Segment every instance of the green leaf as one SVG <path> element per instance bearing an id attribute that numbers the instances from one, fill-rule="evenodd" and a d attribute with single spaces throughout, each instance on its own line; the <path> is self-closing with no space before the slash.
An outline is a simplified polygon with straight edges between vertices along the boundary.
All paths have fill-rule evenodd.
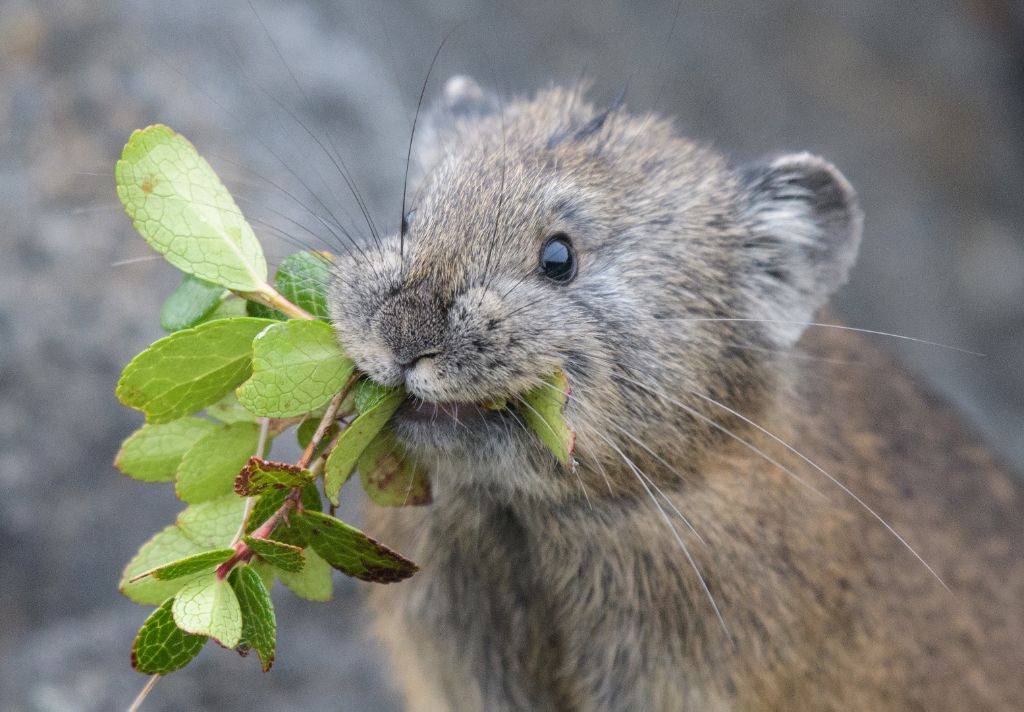
<path id="1" fill-rule="evenodd" d="M 130 362 L 123 371 L 117 387 L 117 396 L 124 405 L 143 411 L 150 423 L 165 423 L 195 412 L 218 401 L 252 374 L 252 341 L 259 332 L 275 322 L 247 317 L 240 317 L 203 323 L 197 327 L 176 332 L 154 343 Z"/>
<path id="2" fill-rule="evenodd" d="M 250 562 L 247 566 L 259 575 L 266 589 L 270 592 L 275 580 L 275 571 L 272 566 L 265 562 L 257 559 Z"/>
<path id="3" fill-rule="evenodd" d="M 319 417 L 305 419 L 296 429 L 296 436 L 299 446 L 304 450 L 308 446 L 320 423 L 321 418 Z M 336 421 L 331 423 L 325 431 L 320 441 L 314 451 L 310 461 L 314 462 L 323 455 L 325 450 L 340 430 L 338 423 Z"/>
<path id="4" fill-rule="evenodd" d="M 315 418 L 306 418 L 296 429 L 296 437 L 300 448 L 305 449 L 309 444 L 319 425 L 319 419 Z"/>
<path id="5" fill-rule="evenodd" d="M 384 386 L 366 378 L 364 378 L 356 384 L 354 391 L 354 402 L 356 410 L 361 414 L 365 413 L 379 405 L 384 401 L 393 396 L 402 390 L 392 387 Z"/>
<path id="6" fill-rule="evenodd" d="M 165 564 L 135 576 L 132 581 L 148 576 L 152 576 L 159 580 L 172 580 L 200 572 L 208 572 L 234 556 L 235 550 L 231 548 L 221 548 L 192 555 L 171 563 Z"/>
<path id="7" fill-rule="evenodd" d="M 258 496 L 252 509 L 246 521 L 245 530 L 245 534 L 250 534 L 272 516 L 283 504 L 289 493 L 287 490 L 280 490 L 272 489 Z"/>
<path id="8" fill-rule="evenodd" d="M 544 383 L 523 395 L 519 410 L 525 422 L 551 451 L 562 465 L 566 467 L 571 466 L 576 434 L 566 424 L 563 418 L 563 408 L 571 391 L 566 373 L 560 371 L 545 379 Z"/>
<path id="9" fill-rule="evenodd" d="M 245 311 L 248 316 L 262 318 L 279 321 L 286 321 L 290 318 L 286 314 L 276 309 L 267 306 L 259 302 L 248 300 L 245 303 Z"/>
<path id="10" fill-rule="evenodd" d="M 173 481 L 178 466 L 184 454 L 201 438 L 216 429 L 216 424 L 204 419 L 188 417 L 162 424 L 146 424 L 124 441 L 115 459 L 115 466 L 123 473 L 135 479 L 152 482 Z"/>
<path id="11" fill-rule="evenodd" d="M 199 279 L 187 273 L 178 288 L 169 296 L 162 306 L 160 315 L 161 325 L 165 331 L 172 332 L 191 327 L 203 321 L 216 310 L 228 293 L 223 287 Z"/>
<path id="12" fill-rule="evenodd" d="M 320 512 L 304 511 L 295 517 L 302 520 L 311 532 L 310 545 L 331 566 L 349 575 L 365 581 L 384 583 L 400 581 L 414 574 L 419 569 L 416 565 L 348 524 Z"/>
<path id="13" fill-rule="evenodd" d="M 133 132 L 115 168 L 117 193 L 136 230 L 172 264 L 187 273 L 232 290 L 254 292 L 266 287 L 267 267 L 261 245 L 233 199 L 209 165 L 197 152 L 189 141 L 165 126 L 155 125 Z"/>
<path id="14" fill-rule="evenodd" d="M 331 502 L 337 506 L 341 488 L 351 475 L 362 453 L 384 427 L 388 421 L 405 399 L 405 393 L 400 389 L 388 389 L 382 392 L 379 385 L 363 386 L 370 381 L 364 381 L 359 384 L 356 396 L 356 404 L 361 413 L 342 433 L 337 444 L 329 456 L 325 465 L 324 491 Z M 361 398 L 364 407 L 360 408 L 361 393 L 367 393 Z"/>
<path id="15" fill-rule="evenodd" d="M 306 563 L 300 572 L 291 572 L 275 569 L 278 577 L 283 584 L 299 597 L 310 601 L 327 601 L 331 599 L 333 592 L 332 568 L 314 550 L 305 550 Z"/>
<path id="16" fill-rule="evenodd" d="M 326 286 L 330 279 L 330 260 L 322 253 L 298 252 L 284 259 L 278 267 L 275 278 L 275 288 L 288 300 L 304 309 L 316 318 L 325 320 L 329 318 L 326 295 Z"/>
<path id="17" fill-rule="evenodd" d="M 178 468 L 175 489 L 177 496 L 184 501 L 193 504 L 232 493 L 236 477 L 249 460 L 258 445 L 260 428 L 256 423 L 237 423 L 218 428 L 201 439 L 184 455 Z"/>
<path id="18" fill-rule="evenodd" d="M 268 489 L 264 494 L 259 496 L 246 523 L 245 533 L 250 534 L 279 509 L 291 490 Z M 308 544 L 308 532 L 304 525 L 294 516 L 287 522 L 280 522 L 268 536 L 274 540 L 303 547 Z M 303 487 L 300 494 L 300 501 L 305 509 L 320 511 L 322 504 L 318 490 L 314 484 L 310 483 Z"/>
<path id="19" fill-rule="evenodd" d="M 248 316 L 246 308 L 246 300 L 232 296 L 229 296 L 221 301 L 219 305 L 210 313 L 201 319 L 199 323 L 203 323 L 219 319 Z"/>
<path id="20" fill-rule="evenodd" d="M 126 566 L 119 585 L 120 591 L 133 602 L 148 605 L 158 605 L 170 596 L 174 595 L 188 581 L 189 577 L 163 581 L 148 577 L 132 582 L 137 575 L 202 552 L 210 547 L 201 545 L 188 537 L 175 525 L 170 525 L 159 532 L 144 544 Z"/>
<path id="21" fill-rule="evenodd" d="M 484 408 L 498 411 L 506 409 L 509 403 L 507 398 L 503 396 L 499 396 L 489 401 L 479 404 Z"/>
<path id="22" fill-rule="evenodd" d="M 224 496 L 189 506 L 178 515 L 176 523 L 187 537 L 204 548 L 228 546 L 241 525 L 246 501 L 233 494 Z"/>
<path id="23" fill-rule="evenodd" d="M 253 375 L 236 392 L 240 403 L 253 413 L 262 416 L 281 418 L 305 414 L 323 406 L 342 389 L 354 370 L 354 363 L 344 356 L 329 325 L 318 321 L 292 320 L 275 324 L 264 331 L 253 342 Z"/>
<path id="24" fill-rule="evenodd" d="M 206 408 L 206 414 L 225 424 L 230 424 L 242 422 L 256 422 L 256 417 L 239 403 L 233 392 L 224 396 L 222 399 Z"/>
<path id="25" fill-rule="evenodd" d="M 302 548 L 270 539 L 259 539 L 247 536 L 243 540 L 259 557 L 276 568 L 291 572 L 298 572 L 303 568 L 305 561 Z"/>
<path id="26" fill-rule="evenodd" d="M 274 662 L 276 639 L 276 620 L 273 605 L 269 594 L 259 574 L 250 566 L 242 566 L 233 570 L 228 578 L 230 584 L 236 595 L 242 615 L 242 627 L 241 638 L 236 648 L 243 656 L 251 649 L 255 649 L 260 659 L 263 671 L 268 672 Z"/>
<path id="27" fill-rule="evenodd" d="M 234 491 L 241 496 L 253 496 L 261 494 L 268 489 L 286 490 L 304 485 L 315 478 L 309 470 L 290 464 L 266 460 L 253 456 L 238 473 L 234 481 Z"/>
<path id="28" fill-rule="evenodd" d="M 131 654 L 131 665 L 138 671 L 149 675 L 170 673 L 187 665 L 200 651 L 207 640 L 206 636 L 193 634 L 183 631 L 175 624 L 172 612 L 173 599 L 167 599 L 162 605 L 151 613 L 138 632 L 133 644 Z"/>
<path id="29" fill-rule="evenodd" d="M 172 607 L 172 612 L 175 624 L 183 630 L 193 634 L 209 636 L 225 647 L 234 648 L 240 641 L 242 629 L 242 615 L 239 601 L 228 581 L 219 579 L 212 573 L 195 579 L 186 584 L 175 596 Z"/>
<path id="30" fill-rule="evenodd" d="M 381 432 L 363 452 L 358 461 L 358 468 L 363 489 L 374 503 L 383 506 L 428 505 L 432 500 L 430 482 L 426 471 L 409 457 L 390 431 L 385 430 Z"/>

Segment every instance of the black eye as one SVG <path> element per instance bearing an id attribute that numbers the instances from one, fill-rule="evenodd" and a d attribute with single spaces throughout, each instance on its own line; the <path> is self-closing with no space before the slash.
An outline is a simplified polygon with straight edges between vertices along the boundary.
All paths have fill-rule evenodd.
<path id="1" fill-rule="evenodd" d="M 569 237 L 563 233 L 558 233 L 548 239 L 541 249 L 539 257 L 539 269 L 545 276 L 554 281 L 563 283 L 571 281 L 576 273 L 576 263 L 574 251 Z"/>

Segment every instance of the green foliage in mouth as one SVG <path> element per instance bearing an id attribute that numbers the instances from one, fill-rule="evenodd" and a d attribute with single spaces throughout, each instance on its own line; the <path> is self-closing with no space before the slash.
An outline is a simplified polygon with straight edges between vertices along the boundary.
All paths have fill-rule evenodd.
<path id="1" fill-rule="evenodd" d="M 160 313 L 162 327 L 170 333 L 144 350 L 125 367 L 115 391 L 123 404 L 145 413 L 146 423 L 124 441 L 114 464 L 127 476 L 146 482 L 173 482 L 177 496 L 187 505 L 174 522 L 146 541 L 125 569 L 119 588 L 131 601 L 157 607 L 141 626 L 132 649 L 131 664 L 146 675 L 163 675 L 188 665 L 209 638 L 244 655 L 254 649 L 265 672 L 274 661 L 277 624 L 269 592 L 276 580 L 309 601 L 330 599 L 332 569 L 376 584 L 401 581 L 417 572 L 416 564 L 332 515 L 344 485 L 356 471 L 369 498 L 380 506 L 427 505 L 431 500 L 429 474 L 407 456 L 388 426 L 394 414 L 407 399 L 405 391 L 371 382 L 342 351 L 327 320 L 325 287 L 332 257 L 327 253 L 299 252 L 280 262 L 272 282 L 260 240 L 221 181 L 188 140 L 165 126 L 155 125 L 133 132 L 115 168 L 117 193 L 139 234 L 185 276 Z M 561 465 L 571 469 L 575 436 L 561 415 L 570 391 L 565 372 L 540 379 L 533 391 L 480 405 L 492 409 L 514 408 Z M 293 429 L 304 452 L 294 464 L 265 459 L 274 439 Z M 319 484 L 331 507 L 325 514 Z"/>

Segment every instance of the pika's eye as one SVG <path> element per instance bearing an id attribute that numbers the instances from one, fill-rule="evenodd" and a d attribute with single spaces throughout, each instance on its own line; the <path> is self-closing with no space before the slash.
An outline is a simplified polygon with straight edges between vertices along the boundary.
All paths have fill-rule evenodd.
<path id="1" fill-rule="evenodd" d="M 539 257 L 539 269 L 545 276 L 554 281 L 564 283 L 571 281 L 576 273 L 576 263 L 575 256 L 571 241 L 565 233 L 557 233 L 546 241 L 541 249 Z"/>

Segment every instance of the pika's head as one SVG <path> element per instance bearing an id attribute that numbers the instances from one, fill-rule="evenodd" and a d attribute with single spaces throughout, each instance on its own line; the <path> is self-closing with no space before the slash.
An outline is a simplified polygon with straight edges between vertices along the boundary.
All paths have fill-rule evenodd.
<path id="1" fill-rule="evenodd" d="M 617 496 L 640 489 L 634 467 L 685 466 L 718 440 L 713 422 L 725 422 L 701 395 L 733 407 L 756 408 L 772 383 L 773 353 L 791 347 L 813 314 L 845 280 L 860 241 L 860 218 L 852 188 L 832 165 L 809 154 L 786 155 L 754 166 L 733 167 L 715 152 L 678 136 L 670 122 L 654 115 L 632 115 L 619 104 L 601 110 L 584 101 L 581 90 L 548 89 L 531 98 L 501 102 L 466 78 L 453 78 L 432 114 L 422 119 L 415 154 L 421 157 L 423 177 L 411 193 L 402 233 L 369 243 L 339 258 L 330 294 L 331 313 L 340 341 L 362 370 L 382 384 L 404 385 L 412 398 L 395 416 L 395 430 L 409 450 L 427 464 L 448 463 L 434 488 L 482 487 L 498 496 L 527 496 L 560 499 L 605 493 Z M 522 422 L 520 396 L 560 367 L 567 372 L 572 390 L 564 414 L 577 434 L 576 471 L 563 470 Z M 512 408 L 490 411 L 476 404 L 506 399 Z"/>

